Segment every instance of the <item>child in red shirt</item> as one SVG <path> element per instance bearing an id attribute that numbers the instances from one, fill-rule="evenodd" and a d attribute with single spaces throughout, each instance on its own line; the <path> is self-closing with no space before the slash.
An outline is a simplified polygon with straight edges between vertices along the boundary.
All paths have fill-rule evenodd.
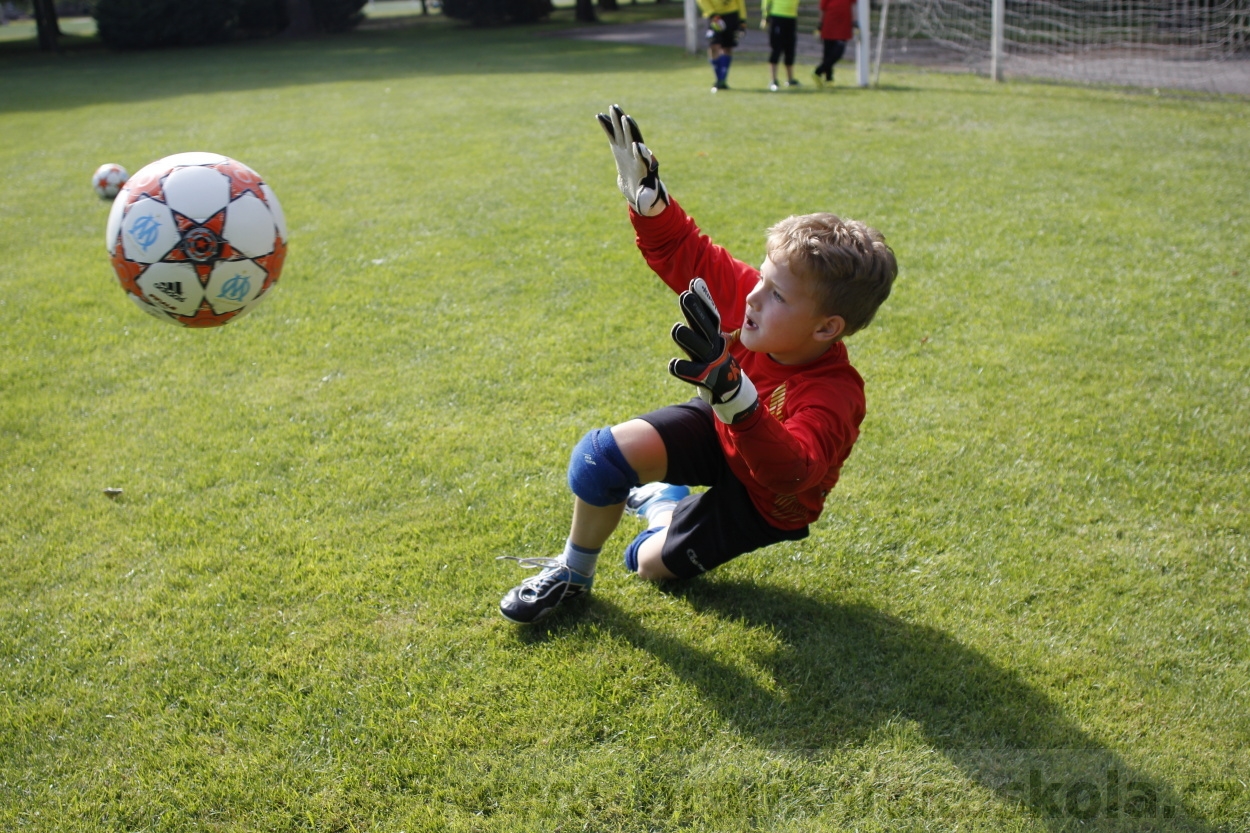
<path id="1" fill-rule="evenodd" d="M 866 326 L 889 293 L 898 268 L 893 254 L 877 230 L 827 213 L 786 218 L 769 230 L 767 256 L 760 270 L 736 259 L 701 233 L 658 180 L 658 165 L 632 119 L 615 106 L 599 120 L 608 134 L 640 250 L 649 265 L 679 296 L 686 323 L 673 326 L 672 337 L 688 358 L 670 361 L 669 373 L 695 386 L 700 397 L 586 434 L 573 450 L 567 478 L 575 497 L 572 526 L 563 555 L 556 559 L 520 559 L 524 565 L 543 568 L 504 595 L 499 608 L 505 617 L 521 624 L 539 620 L 565 601 L 591 589 L 599 552 L 626 512 L 646 517 L 649 526 L 626 548 L 626 566 L 648 580 L 691 577 L 768 544 L 806 537 L 856 440 L 865 409 L 862 379 L 850 364 L 842 338 Z M 710 487 L 691 495 L 689 486 Z"/>
<path id="2" fill-rule="evenodd" d="M 815 69 L 814 74 L 817 86 L 823 88 L 826 83 L 833 83 L 833 65 L 843 57 L 847 43 L 852 39 L 854 26 L 853 13 L 854 0 L 820 0 L 821 18 L 819 33 L 823 43 L 823 56 L 821 64 Z"/>

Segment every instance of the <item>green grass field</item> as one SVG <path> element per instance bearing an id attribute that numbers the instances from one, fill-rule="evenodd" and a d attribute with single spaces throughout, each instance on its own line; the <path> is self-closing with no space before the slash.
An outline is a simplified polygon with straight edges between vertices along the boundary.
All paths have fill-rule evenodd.
<path id="1" fill-rule="evenodd" d="M 880 89 L 769 95 L 758 58 L 735 63 L 732 94 L 709 96 L 710 69 L 679 51 L 549 38 L 559 26 L 475 32 L 437 22 L 325 39 L 119 55 L 84 46 L 52 58 L 14 49 L 0 55 L 0 491 L 0 828 L 9 831 L 881 831 L 1250 830 L 1250 306 L 1247 302 L 1250 105 L 889 70 Z M 630 521 L 607 546 L 592 600 L 540 629 L 518 630 L 496 614 L 498 597 L 525 574 L 496 555 L 554 556 L 568 531 L 567 451 L 583 432 L 690 395 L 665 373 L 678 306 L 638 256 L 596 113 L 617 101 L 640 121 L 670 189 L 715 240 L 758 262 L 766 226 L 790 213 L 831 210 L 881 227 L 902 265 L 893 297 L 849 349 L 868 384 L 869 412 L 859 444 L 810 539 L 745 557 L 698 581 L 653 588 L 618 566 Z M 107 207 L 88 187 L 98 163 L 142 164 L 185 149 L 219 151 L 256 167 L 280 195 L 291 227 L 290 254 L 278 290 L 248 318 L 216 331 L 183 331 L 142 316 L 119 290 L 103 248 Z"/>

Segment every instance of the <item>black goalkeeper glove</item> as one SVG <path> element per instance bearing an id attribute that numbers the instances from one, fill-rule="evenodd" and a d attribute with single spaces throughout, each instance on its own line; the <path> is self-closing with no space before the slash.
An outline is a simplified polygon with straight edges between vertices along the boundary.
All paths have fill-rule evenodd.
<path id="1" fill-rule="evenodd" d="M 754 386 L 729 351 L 729 340 L 720 329 L 720 315 L 702 278 L 694 278 L 689 289 L 680 295 L 680 304 L 687 324 L 676 323 L 670 332 L 673 339 L 691 360 L 671 359 L 668 371 L 678 379 L 697 386 L 700 396 L 711 405 L 717 417 L 728 425 L 739 422 L 750 416 L 758 405 L 758 397 Z"/>
<path id="2" fill-rule="evenodd" d="M 645 145 L 637 124 L 616 105 L 611 105 L 608 114 L 598 114 L 597 118 L 608 137 L 618 171 L 618 186 L 629 204 L 639 214 L 650 217 L 660 214 L 670 203 L 666 189 L 658 177 L 659 162 Z"/>

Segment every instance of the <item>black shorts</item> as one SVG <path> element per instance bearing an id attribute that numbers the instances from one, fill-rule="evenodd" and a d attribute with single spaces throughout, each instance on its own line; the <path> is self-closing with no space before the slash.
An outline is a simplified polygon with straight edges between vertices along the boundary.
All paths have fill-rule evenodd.
<path id="1" fill-rule="evenodd" d="M 669 463 L 664 482 L 689 486 L 708 486 L 707 491 L 691 495 L 681 501 L 674 512 L 662 553 L 662 562 L 676 577 L 689 578 L 725 563 L 738 556 L 777 542 L 799 540 L 808 537 L 808 526 L 795 530 L 781 530 L 769 524 L 754 506 L 746 489 L 729 468 L 716 433 L 713 410 L 702 399 L 696 398 L 688 402 L 661 409 L 639 417 L 658 430 L 666 448 Z"/>
<path id="2" fill-rule="evenodd" d="M 724 29 L 719 32 L 709 29 L 708 40 L 709 44 L 718 45 L 726 49 L 731 49 L 736 46 L 741 33 L 740 32 L 741 17 L 737 12 L 719 15 L 724 24 Z"/>
<path id="3" fill-rule="evenodd" d="M 768 27 L 770 50 L 769 63 L 776 64 L 783 55 L 785 65 L 792 66 L 795 62 L 797 39 L 797 18 L 770 16 L 768 20 Z"/>

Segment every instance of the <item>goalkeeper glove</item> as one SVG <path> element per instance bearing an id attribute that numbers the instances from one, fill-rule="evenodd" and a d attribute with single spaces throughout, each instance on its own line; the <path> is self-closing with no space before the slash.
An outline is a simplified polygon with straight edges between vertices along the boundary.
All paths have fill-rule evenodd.
<path id="1" fill-rule="evenodd" d="M 723 18 L 718 15 L 715 15 L 710 18 L 709 23 L 710 29 L 714 32 L 719 33 L 724 31 L 726 27 Z"/>
<path id="2" fill-rule="evenodd" d="M 758 397 L 754 386 L 729 351 L 730 341 L 720 330 L 720 315 L 702 278 L 694 278 L 689 289 L 680 295 L 680 304 L 687 324 L 678 323 L 673 326 L 671 336 L 691 360 L 671 359 L 668 371 L 678 379 L 697 386 L 700 396 L 711 405 L 717 417 L 728 425 L 739 422 L 750 416 L 758 405 Z"/>
<path id="3" fill-rule="evenodd" d="M 643 142 L 641 133 L 633 119 L 624 113 L 618 105 L 612 105 L 609 109 L 609 114 L 598 114 L 597 119 L 607 134 L 616 163 L 618 175 L 618 186 L 632 208 L 641 215 L 652 217 L 662 212 L 670 202 L 667 191 L 658 177 L 659 163 Z"/>

